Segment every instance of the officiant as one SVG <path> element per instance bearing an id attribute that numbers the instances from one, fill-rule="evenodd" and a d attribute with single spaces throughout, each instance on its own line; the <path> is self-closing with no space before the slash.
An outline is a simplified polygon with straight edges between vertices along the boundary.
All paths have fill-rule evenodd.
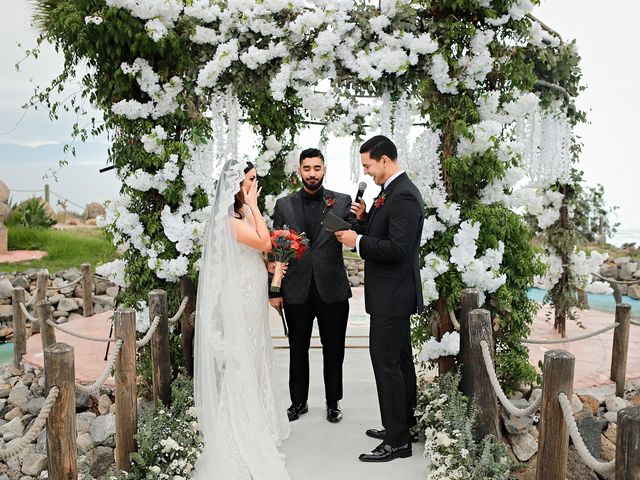
<path id="1" fill-rule="evenodd" d="M 351 212 L 351 196 L 326 189 L 323 185 L 326 169 L 323 153 L 314 147 L 301 152 L 299 160 L 299 173 L 303 186 L 300 190 L 280 199 L 276 203 L 273 218 L 273 227 L 278 230 L 284 226 L 306 233 L 311 245 L 300 260 L 290 260 L 286 276 L 283 280 L 280 294 L 270 294 L 270 303 L 276 310 L 284 312 L 287 321 L 290 357 L 289 372 L 289 388 L 291 404 L 287 411 L 289 420 L 295 421 L 308 411 L 309 375 L 309 351 L 314 320 L 316 318 L 322 346 L 326 412 L 326 419 L 335 424 L 343 419 L 340 402 L 343 396 L 343 361 L 351 291 L 344 265 L 342 245 L 337 241 L 333 233 L 326 230 L 320 223 L 328 212 L 350 223 L 354 230 L 360 231 L 363 227 Z"/>

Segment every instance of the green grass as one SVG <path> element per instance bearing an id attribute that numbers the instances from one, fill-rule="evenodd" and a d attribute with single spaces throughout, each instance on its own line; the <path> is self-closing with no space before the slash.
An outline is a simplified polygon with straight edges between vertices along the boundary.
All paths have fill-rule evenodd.
<path id="1" fill-rule="evenodd" d="M 8 242 L 9 250 L 38 250 L 45 251 L 49 254 L 43 259 L 10 264 L 6 263 L 0 263 L 0 271 L 8 272 L 17 271 L 23 271 L 29 268 L 45 268 L 52 272 L 59 271 L 74 267 L 79 269 L 82 263 L 89 262 L 94 270 L 98 264 L 110 261 L 116 258 L 116 249 L 106 238 L 101 229 L 95 228 L 82 228 L 64 231 L 51 229 L 33 229 L 17 226 L 10 226 L 8 234 Z"/>

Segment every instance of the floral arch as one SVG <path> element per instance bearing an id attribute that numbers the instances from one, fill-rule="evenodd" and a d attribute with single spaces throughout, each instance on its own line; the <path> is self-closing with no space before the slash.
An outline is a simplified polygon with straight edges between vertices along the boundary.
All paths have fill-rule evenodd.
<path id="1" fill-rule="evenodd" d="M 575 256 L 576 274 L 570 272 L 567 259 L 575 245 L 565 238 L 568 203 L 562 187 L 574 183 L 572 165 L 579 153 L 570 128 L 585 117 L 572 102 L 581 88 L 576 47 L 530 15 L 535 0 L 384 0 L 375 3 L 359 0 L 39 0 L 36 19 L 46 39 L 65 53 L 65 69 L 50 88 L 33 97 L 57 109 L 54 91 L 74 75 L 78 66 L 88 64 L 82 94 L 104 113 L 104 123 L 95 123 L 90 133 L 76 128 L 78 136 L 108 132 L 113 142 L 109 157 L 123 183 L 120 198 L 111 203 L 103 224 L 125 251 L 123 259 L 101 269 L 128 290 L 124 302 L 136 305 L 152 287 L 169 288 L 185 277 L 197 278 L 197 265 L 215 166 L 237 154 L 239 124 L 249 124 L 259 138 L 257 165 L 269 206 L 276 196 L 295 185 L 296 136 L 307 123 L 322 124 L 324 138 L 334 135 L 351 137 L 353 172 L 358 165 L 355 147 L 372 131 L 387 134 L 398 144 L 402 164 L 424 194 L 427 220 L 423 234 L 423 285 L 429 310 L 415 319 L 414 332 L 416 343 L 453 329 L 449 314 L 457 312 L 462 288 L 475 287 L 481 291 L 484 305 L 491 310 L 497 337 L 497 367 L 506 386 L 535 378 L 520 340 L 528 334 L 535 307 L 526 295 L 536 276 L 543 277 L 545 269 L 530 241 L 536 228 L 549 231 L 548 258 L 561 257 L 559 276 L 555 259 L 546 280 L 555 284 L 561 276 L 567 290 L 587 281 L 584 265 L 598 259 Z"/>

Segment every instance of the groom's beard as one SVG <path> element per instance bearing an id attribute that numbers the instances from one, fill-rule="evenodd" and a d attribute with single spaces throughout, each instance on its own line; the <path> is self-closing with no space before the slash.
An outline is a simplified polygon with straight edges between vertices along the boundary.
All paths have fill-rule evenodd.
<path id="1" fill-rule="evenodd" d="M 312 192 L 314 192 L 318 190 L 322 187 L 324 177 L 314 180 L 306 180 L 302 177 L 302 182 L 306 189 Z"/>

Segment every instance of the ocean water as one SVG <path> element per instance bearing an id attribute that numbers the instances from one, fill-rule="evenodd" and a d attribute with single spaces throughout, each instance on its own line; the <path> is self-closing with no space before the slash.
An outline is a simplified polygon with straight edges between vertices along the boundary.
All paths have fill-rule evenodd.
<path id="1" fill-rule="evenodd" d="M 11 363 L 13 359 L 13 342 L 8 342 L 6 343 L 0 343 L 0 365 L 5 365 Z"/>
<path id="2" fill-rule="evenodd" d="M 611 239 L 607 240 L 612 244 L 619 247 L 626 243 L 635 243 L 636 247 L 640 247 L 640 228 L 621 228 Z"/>
<path id="3" fill-rule="evenodd" d="M 613 295 L 605 295 L 588 293 L 588 302 L 590 309 L 615 314 L 616 304 Z M 631 307 L 631 317 L 635 319 L 640 319 L 640 301 L 627 296 L 623 296 L 623 303 L 628 303 Z M 528 297 L 538 302 L 542 302 L 547 290 L 536 288 L 531 288 L 528 292 Z"/>

